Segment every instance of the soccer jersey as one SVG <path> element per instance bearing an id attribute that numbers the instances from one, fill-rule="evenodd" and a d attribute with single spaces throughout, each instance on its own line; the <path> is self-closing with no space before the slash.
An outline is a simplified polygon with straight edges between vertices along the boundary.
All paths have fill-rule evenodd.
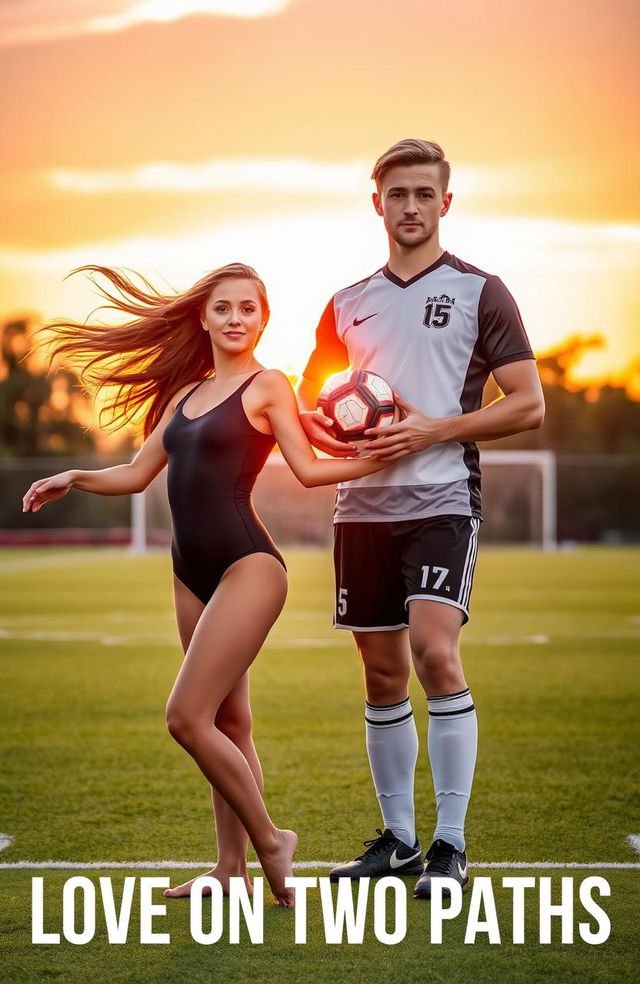
<path id="1" fill-rule="evenodd" d="M 317 328 L 316 345 L 303 374 L 314 383 L 322 383 L 330 374 L 349 367 L 372 370 L 387 380 L 400 396 L 430 418 L 448 417 L 480 409 L 484 382 L 494 369 L 512 362 L 534 358 L 517 306 L 501 280 L 445 252 L 433 265 L 404 283 L 385 266 L 369 277 L 336 293 L 325 309 Z M 335 522 L 411 520 L 446 514 L 481 516 L 479 453 L 476 443 L 444 442 L 407 456 L 378 473 L 343 483 L 337 489 Z"/>

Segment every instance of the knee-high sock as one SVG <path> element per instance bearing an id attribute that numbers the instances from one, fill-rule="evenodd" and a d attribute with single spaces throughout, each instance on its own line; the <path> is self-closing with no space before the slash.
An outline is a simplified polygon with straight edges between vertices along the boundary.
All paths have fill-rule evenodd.
<path id="1" fill-rule="evenodd" d="M 429 720 L 428 745 L 436 801 L 437 819 L 434 839 L 441 839 L 451 844 L 458 850 L 465 850 L 464 823 L 471 791 L 477 748 L 477 718 L 470 693 L 468 689 L 458 693 L 428 699 Z"/>
<path id="2" fill-rule="evenodd" d="M 401 702 L 386 706 L 374 706 L 365 701 L 366 741 L 371 772 L 385 827 L 389 829 L 404 843 L 413 846 L 415 842 L 414 776 L 418 753 L 418 738 L 409 698 Z"/>

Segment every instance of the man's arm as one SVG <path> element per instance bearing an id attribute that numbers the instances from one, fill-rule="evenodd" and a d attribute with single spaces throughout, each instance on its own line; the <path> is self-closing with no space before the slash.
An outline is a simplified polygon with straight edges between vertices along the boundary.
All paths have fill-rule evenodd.
<path id="1" fill-rule="evenodd" d="M 324 380 L 334 373 L 347 368 L 350 363 L 346 347 L 337 335 L 333 298 L 326 306 L 316 329 L 315 345 L 296 390 L 299 405 L 301 410 L 300 420 L 309 441 L 314 447 L 335 457 L 347 457 L 358 453 L 358 449 L 353 445 L 337 441 L 330 433 L 332 421 L 317 409 L 317 399 Z"/>
<path id="2" fill-rule="evenodd" d="M 465 443 L 497 439 L 540 427 L 544 419 L 544 399 L 535 361 L 528 359 L 500 366 L 493 371 L 493 376 L 504 395 L 485 408 L 451 417 L 436 419 L 429 418 L 396 396 L 396 401 L 406 415 L 399 423 L 369 430 L 368 435 L 375 439 L 365 446 L 375 458 L 392 459 L 423 450 L 432 445 L 449 441 Z"/>
<path id="3" fill-rule="evenodd" d="M 312 411 L 316 409 L 317 405 L 317 398 L 321 388 L 321 384 L 311 380 L 304 376 L 302 376 L 299 381 L 296 390 L 296 395 L 301 412 Z"/>

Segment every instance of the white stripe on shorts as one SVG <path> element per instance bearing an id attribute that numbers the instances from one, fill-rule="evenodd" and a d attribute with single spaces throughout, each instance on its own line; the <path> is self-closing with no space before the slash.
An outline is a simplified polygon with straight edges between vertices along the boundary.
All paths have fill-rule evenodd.
<path id="1" fill-rule="evenodd" d="M 465 563 L 461 580 L 461 586 L 458 601 L 461 607 L 466 611 L 469 603 L 475 561 L 477 554 L 477 541 L 480 524 L 480 520 L 475 517 L 470 518 L 471 526 L 471 530 Z"/>

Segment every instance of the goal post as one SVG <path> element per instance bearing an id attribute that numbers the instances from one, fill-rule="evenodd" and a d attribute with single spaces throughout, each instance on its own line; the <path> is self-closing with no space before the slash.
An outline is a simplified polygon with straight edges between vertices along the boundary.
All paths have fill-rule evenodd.
<path id="1" fill-rule="evenodd" d="M 147 546 L 147 527 L 146 506 L 147 500 L 146 495 L 146 491 L 131 494 L 131 533 L 130 552 L 136 555 L 145 554 Z"/>
<path id="2" fill-rule="evenodd" d="M 557 549 L 557 472 L 556 453 L 550 450 L 508 450 L 480 450 L 480 465 L 483 470 L 485 465 L 494 466 L 532 466 L 538 469 L 541 480 L 540 513 L 540 545 L 544 551 L 553 551 Z"/>

